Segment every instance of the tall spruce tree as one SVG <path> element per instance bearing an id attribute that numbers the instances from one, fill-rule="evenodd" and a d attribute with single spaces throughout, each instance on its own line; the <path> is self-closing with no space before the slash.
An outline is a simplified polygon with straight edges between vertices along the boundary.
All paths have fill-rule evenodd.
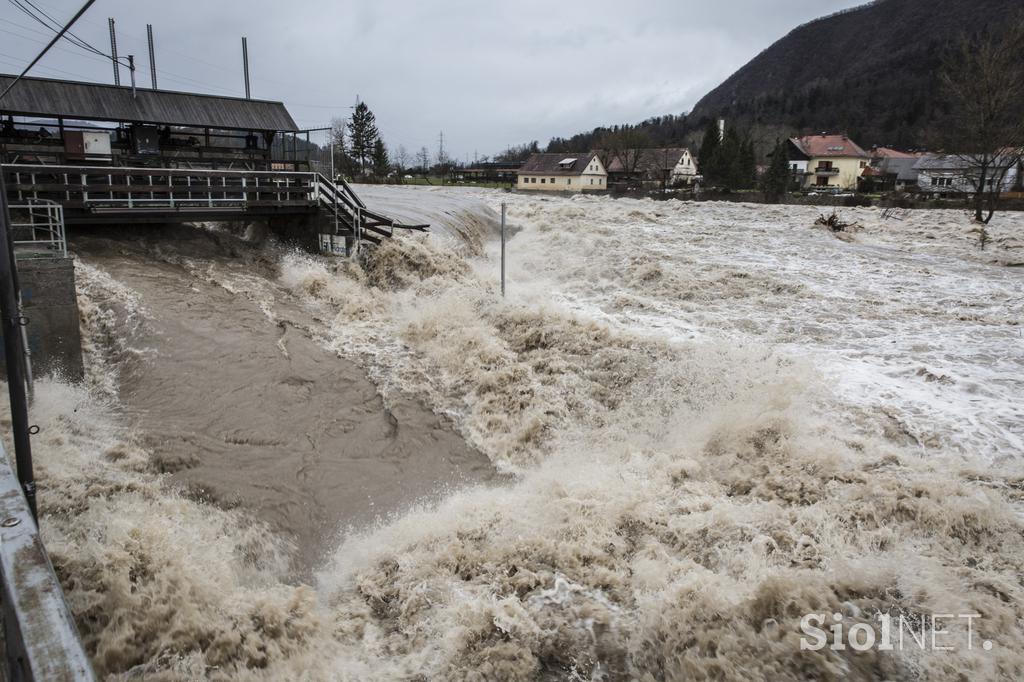
<path id="1" fill-rule="evenodd" d="M 372 156 L 372 162 L 373 174 L 378 180 L 383 181 L 388 175 L 390 168 L 390 163 L 387 149 L 384 142 L 378 137 L 374 144 Z"/>
<path id="2" fill-rule="evenodd" d="M 768 168 L 760 180 L 760 187 L 767 201 L 771 203 L 778 203 L 785 197 L 790 185 L 790 174 L 789 163 L 786 151 L 786 143 L 778 139 L 771 155 L 771 161 Z"/>
<path id="3" fill-rule="evenodd" d="M 375 144 L 379 137 L 379 132 L 375 123 L 375 116 L 369 109 L 365 102 L 359 102 L 355 108 L 348 124 L 349 152 L 356 163 L 360 175 L 365 175 L 367 167 L 372 159 Z"/>
<path id="4" fill-rule="evenodd" d="M 741 177 L 741 184 L 737 187 L 740 189 L 752 189 L 756 187 L 757 179 L 757 159 L 756 154 L 752 140 L 748 134 L 743 141 L 740 150 L 739 161 Z"/>
<path id="5" fill-rule="evenodd" d="M 737 128 L 730 126 L 726 130 L 720 146 L 716 153 L 716 160 L 713 164 L 717 175 L 717 182 L 727 189 L 732 190 L 741 188 L 744 183 L 744 170 L 742 164 L 742 151 L 743 141 Z"/>
<path id="6" fill-rule="evenodd" d="M 718 169 L 717 165 L 718 159 L 718 151 L 721 145 L 720 132 L 716 120 L 712 119 L 706 128 L 699 152 L 698 158 L 699 170 L 703 176 L 706 184 L 715 184 L 718 180 Z"/>

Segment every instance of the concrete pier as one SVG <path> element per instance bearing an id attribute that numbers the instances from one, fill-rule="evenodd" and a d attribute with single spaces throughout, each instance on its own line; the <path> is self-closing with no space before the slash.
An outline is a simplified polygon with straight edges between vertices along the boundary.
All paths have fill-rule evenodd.
<path id="1" fill-rule="evenodd" d="M 73 262 L 71 258 L 53 259 L 25 259 L 18 262 L 18 274 L 21 286 L 24 314 L 28 321 L 26 329 L 29 349 L 31 353 L 33 375 L 37 377 L 56 373 L 74 382 L 83 377 L 83 365 L 79 324 L 79 312 L 76 294 Z M 0 369 L 6 377 L 6 366 L 0 354 Z"/>

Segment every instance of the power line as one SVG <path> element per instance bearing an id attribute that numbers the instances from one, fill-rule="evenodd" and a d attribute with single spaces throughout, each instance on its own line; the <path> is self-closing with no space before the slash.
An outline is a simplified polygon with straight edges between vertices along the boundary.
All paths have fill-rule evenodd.
<path id="1" fill-rule="evenodd" d="M 57 43 L 76 21 L 94 4 L 95 0 L 87 0 L 86 2 L 72 18 L 54 37 L 46 46 L 7 87 L 0 95 L 0 100 L 17 84 L 34 65 L 40 61 L 53 45 Z"/>
<path id="2" fill-rule="evenodd" d="M 61 25 L 54 19 L 44 11 L 40 9 L 29 0 L 9 0 L 9 2 L 25 14 L 52 32 L 59 32 Z M 66 31 L 62 38 L 80 48 L 111 60 L 111 56 L 104 53 L 70 31 Z M 22 2 L 26 3 L 42 14 L 45 20 L 39 16 Z"/>

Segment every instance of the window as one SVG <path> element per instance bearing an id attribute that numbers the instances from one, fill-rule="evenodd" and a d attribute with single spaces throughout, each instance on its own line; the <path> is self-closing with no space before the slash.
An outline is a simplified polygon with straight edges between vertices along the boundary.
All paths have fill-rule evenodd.
<path id="1" fill-rule="evenodd" d="M 545 184 L 546 179 L 545 178 L 541 178 L 540 180 L 541 184 Z"/>
<path id="2" fill-rule="evenodd" d="M 556 179 L 554 178 L 550 178 L 550 184 L 556 184 Z"/>
<path id="3" fill-rule="evenodd" d="M 537 180 L 537 178 L 536 177 L 532 177 L 530 180 L 531 183 L 536 184 Z"/>
<path id="4" fill-rule="evenodd" d="M 863 169 L 867 167 L 867 163 L 865 161 L 861 161 L 860 164 L 860 168 Z"/>
<path id="5" fill-rule="evenodd" d="M 571 178 L 567 178 L 567 185 L 571 185 Z"/>

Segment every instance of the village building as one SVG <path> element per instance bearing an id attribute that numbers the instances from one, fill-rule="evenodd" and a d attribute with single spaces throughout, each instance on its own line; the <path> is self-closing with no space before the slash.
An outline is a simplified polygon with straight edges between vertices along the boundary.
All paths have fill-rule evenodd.
<path id="1" fill-rule="evenodd" d="M 302 151 L 310 147 L 287 110 L 280 102 L 42 78 L 24 77 L 0 101 L 0 155 L 4 163 L 69 164 L 86 162 L 95 165 L 189 168 L 218 168 L 307 170 L 309 161 Z M 15 76 L 0 74 L 0 90 L 15 82 Z"/>
<path id="2" fill-rule="evenodd" d="M 607 189 L 608 173 L 595 151 L 585 153 L 543 153 L 533 154 L 523 165 L 517 173 L 517 189 L 531 191 L 598 191 Z"/>
<path id="3" fill-rule="evenodd" d="M 914 168 L 918 175 L 918 186 L 921 193 L 931 195 L 936 198 L 946 198 L 963 195 L 972 195 L 976 192 L 981 170 L 972 167 L 968 159 L 954 155 L 928 154 L 921 157 L 915 164 Z M 1008 154 L 997 159 L 994 168 L 988 170 L 985 191 L 992 191 L 999 181 L 999 192 L 1008 192 L 1018 189 L 1024 179 L 1017 154 Z"/>
<path id="4" fill-rule="evenodd" d="M 860 190 L 868 192 L 887 192 L 891 191 L 906 192 L 916 189 L 918 178 L 918 172 L 915 167 L 918 161 L 924 156 L 924 152 L 906 152 L 884 147 L 876 147 L 871 150 L 871 162 L 861 175 Z"/>
<path id="5" fill-rule="evenodd" d="M 697 176 L 697 167 L 694 157 L 686 147 L 669 147 L 648 149 L 630 150 L 612 155 L 607 165 L 609 183 L 614 185 L 623 184 L 649 184 L 656 183 L 665 187 L 678 187 L 691 185 Z"/>
<path id="6" fill-rule="evenodd" d="M 450 174 L 452 181 L 458 181 L 501 183 L 513 184 L 516 180 L 517 174 L 524 162 L 515 161 L 496 161 L 494 162 L 477 162 L 471 166 L 453 168 Z"/>
<path id="7" fill-rule="evenodd" d="M 787 157 L 801 187 L 805 189 L 838 190 L 855 190 L 858 185 L 858 180 L 870 162 L 870 155 L 845 135 L 822 134 L 788 139 Z"/>

